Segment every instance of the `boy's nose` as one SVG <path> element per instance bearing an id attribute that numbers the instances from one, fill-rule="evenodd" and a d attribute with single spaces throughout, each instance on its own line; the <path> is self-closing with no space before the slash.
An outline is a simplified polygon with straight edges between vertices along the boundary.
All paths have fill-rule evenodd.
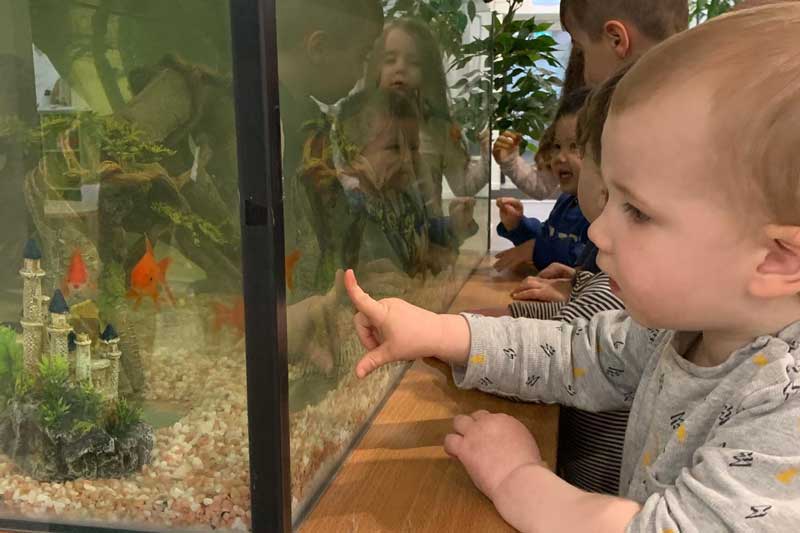
<path id="1" fill-rule="evenodd" d="M 588 237 L 595 245 L 599 250 L 607 254 L 612 252 L 611 240 L 609 236 L 607 225 L 608 221 L 608 204 L 606 204 L 600 214 L 591 224 L 588 231 Z"/>

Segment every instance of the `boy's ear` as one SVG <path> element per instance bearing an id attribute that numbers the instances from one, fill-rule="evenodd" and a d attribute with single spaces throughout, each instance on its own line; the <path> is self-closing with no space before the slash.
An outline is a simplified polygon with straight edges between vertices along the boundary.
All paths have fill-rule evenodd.
<path id="1" fill-rule="evenodd" d="M 631 52 L 631 36 L 628 29 L 622 21 L 616 20 L 610 20 L 605 23 L 603 37 L 610 46 L 615 55 L 621 60 L 627 59 Z"/>
<path id="2" fill-rule="evenodd" d="M 758 266 L 750 284 L 750 291 L 753 296 L 764 298 L 770 298 L 800 294 L 800 226 L 790 226 L 768 225 L 765 230 L 769 243 L 766 255 Z"/>
<path id="3" fill-rule="evenodd" d="M 320 30 L 311 33 L 306 36 L 304 43 L 306 54 L 313 65 L 321 65 L 325 64 L 330 44 L 329 36 L 327 32 Z"/>

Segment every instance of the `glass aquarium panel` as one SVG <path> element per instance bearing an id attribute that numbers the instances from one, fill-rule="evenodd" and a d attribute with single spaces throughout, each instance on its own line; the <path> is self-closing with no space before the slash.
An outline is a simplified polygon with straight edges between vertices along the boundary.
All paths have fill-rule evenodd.
<path id="1" fill-rule="evenodd" d="M 164 530 L 247 530 L 251 524 L 238 183 L 228 0 L 0 0 L 0 318 L 0 518 Z"/>
<path id="2" fill-rule="evenodd" d="M 359 381 L 353 367 L 363 353 L 352 324 L 353 311 L 342 288 L 342 270 L 353 268 L 362 287 L 375 298 L 400 297 L 435 311 L 445 311 L 488 248 L 489 120 L 491 82 L 487 68 L 489 11 L 483 1 L 357 0 L 277 0 L 278 66 L 283 144 L 283 184 L 287 290 L 291 475 L 294 518 L 301 517 L 399 377 L 404 366 L 388 366 Z"/>

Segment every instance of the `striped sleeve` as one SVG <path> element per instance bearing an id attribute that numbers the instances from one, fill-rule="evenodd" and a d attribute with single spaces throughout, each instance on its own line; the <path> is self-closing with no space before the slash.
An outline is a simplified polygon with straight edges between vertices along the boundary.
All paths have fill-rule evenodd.
<path id="1" fill-rule="evenodd" d="M 578 272 L 569 302 L 562 306 L 560 310 L 552 319 L 567 322 L 571 322 L 578 318 L 589 320 L 598 313 L 604 311 L 624 309 L 624 303 L 611 292 L 608 275 L 604 273 L 593 274 L 589 272 Z"/>
<path id="2" fill-rule="evenodd" d="M 529 318 L 545 320 L 551 320 L 560 313 L 562 309 L 566 304 L 565 302 L 526 301 L 525 301 L 514 301 L 508 306 L 512 317 L 517 318 Z"/>

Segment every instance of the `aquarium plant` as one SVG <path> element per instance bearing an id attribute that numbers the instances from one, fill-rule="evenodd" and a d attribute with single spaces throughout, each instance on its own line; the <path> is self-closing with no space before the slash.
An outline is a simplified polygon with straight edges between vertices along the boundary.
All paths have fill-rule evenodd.
<path id="1" fill-rule="evenodd" d="M 126 438 L 131 432 L 142 420 L 142 412 L 141 408 L 131 404 L 124 398 L 118 398 L 108 409 L 105 417 L 104 426 L 105 430 L 113 437 L 118 438 Z"/>
<path id="2" fill-rule="evenodd" d="M 16 341 L 17 333 L 12 329 L 5 326 L 0 326 L 0 401 L 3 405 L 13 396 L 24 365 L 22 346 Z"/>

